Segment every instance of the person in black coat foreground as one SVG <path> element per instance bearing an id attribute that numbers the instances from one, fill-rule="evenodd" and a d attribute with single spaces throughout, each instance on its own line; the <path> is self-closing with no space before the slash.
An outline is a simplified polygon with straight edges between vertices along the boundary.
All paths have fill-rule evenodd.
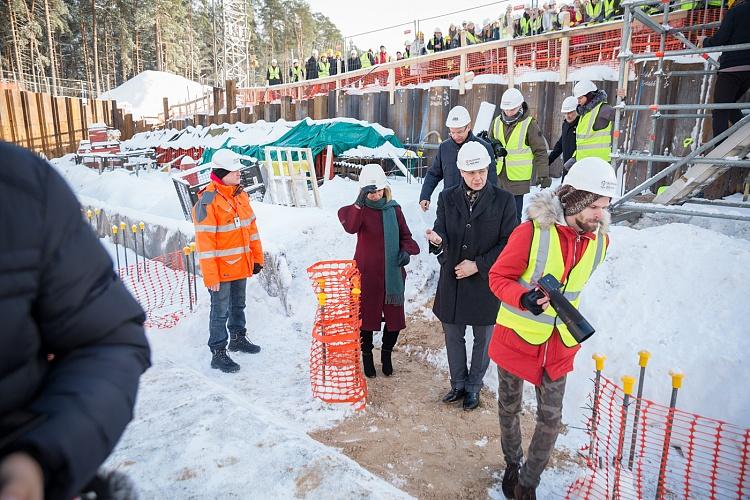
<path id="1" fill-rule="evenodd" d="M 0 313 L 3 323 L 0 335 L 0 498 L 44 499 L 69 499 L 78 495 L 95 475 L 132 418 L 139 378 L 150 365 L 150 353 L 143 327 L 144 313 L 114 272 L 111 259 L 81 215 L 79 203 L 62 177 L 48 164 L 27 150 L 0 142 Z"/>

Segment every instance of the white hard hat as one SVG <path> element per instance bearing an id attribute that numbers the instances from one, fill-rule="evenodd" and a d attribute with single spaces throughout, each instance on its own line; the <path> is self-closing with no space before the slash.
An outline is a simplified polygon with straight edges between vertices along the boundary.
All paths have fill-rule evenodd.
<path id="1" fill-rule="evenodd" d="M 480 170 L 489 167 L 491 160 L 487 149 L 482 143 L 475 141 L 467 141 L 460 149 L 457 156 L 457 165 L 458 169 L 467 172 Z"/>
<path id="2" fill-rule="evenodd" d="M 357 56 L 357 52 L 356 49 L 352 49 L 350 53 L 350 54 L 352 57 L 356 57 Z"/>
<path id="3" fill-rule="evenodd" d="M 471 117 L 468 111 L 465 107 L 461 106 L 454 106 L 449 112 L 445 123 L 446 127 L 452 128 L 456 128 L 463 127 L 467 125 L 471 122 Z"/>
<path id="4" fill-rule="evenodd" d="M 367 164 L 362 167 L 359 177 L 359 183 L 360 187 L 363 187 L 371 185 L 375 185 L 376 189 L 384 189 L 387 185 L 386 176 L 381 166 L 377 164 Z"/>
<path id="5" fill-rule="evenodd" d="M 312 55 L 315 57 L 317 57 L 319 55 L 319 51 L 317 49 L 313 49 L 312 51 Z"/>
<path id="6" fill-rule="evenodd" d="M 595 92 L 597 89 L 596 85 L 590 80 L 581 80 L 575 84 L 573 90 L 573 94 L 576 99 L 589 93 L 590 92 Z"/>
<path id="7" fill-rule="evenodd" d="M 561 110 L 562 113 L 566 113 L 576 111 L 578 103 L 577 102 L 577 98 L 573 96 L 567 96 L 562 103 Z"/>
<path id="8" fill-rule="evenodd" d="M 442 33 L 441 28 L 437 27 L 434 29 L 434 33 Z"/>
<path id="9" fill-rule="evenodd" d="M 240 161 L 240 155 L 229 149 L 222 149 L 215 152 L 211 159 L 214 168 L 220 168 L 229 171 L 240 171 L 243 167 Z"/>
<path id="10" fill-rule="evenodd" d="M 615 173 L 609 162 L 597 157 L 588 157 L 576 162 L 570 169 L 564 180 L 563 185 L 568 185 L 576 189 L 594 193 L 605 197 L 614 198 L 617 194 L 617 181 Z"/>
<path id="11" fill-rule="evenodd" d="M 271 61 L 272 66 L 273 65 L 276 65 L 277 63 L 277 59 L 273 58 Z"/>
<path id="12" fill-rule="evenodd" d="M 503 93 L 500 106 L 501 110 L 508 110 L 517 108 L 521 106 L 524 102 L 524 98 L 521 92 L 516 88 L 509 88 Z"/>
<path id="13" fill-rule="evenodd" d="M 197 165 L 197 163 L 195 159 L 188 155 L 184 155 L 180 160 L 180 165 Z"/>
<path id="14" fill-rule="evenodd" d="M 300 61 L 296 58 L 293 59 L 293 64 L 298 64 L 299 62 Z"/>

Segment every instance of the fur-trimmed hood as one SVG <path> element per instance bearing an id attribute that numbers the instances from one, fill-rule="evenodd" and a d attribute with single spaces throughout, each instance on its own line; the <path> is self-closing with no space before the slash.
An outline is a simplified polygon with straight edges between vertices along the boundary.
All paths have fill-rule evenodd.
<path id="1" fill-rule="evenodd" d="M 608 98 L 606 91 L 599 89 L 594 92 L 592 97 L 588 101 L 585 105 L 581 106 L 577 106 L 577 112 L 579 116 L 583 116 L 590 111 L 600 103 L 602 102 L 606 102 Z"/>
<path id="2" fill-rule="evenodd" d="M 547 228 L 555 224 L 559 224 L 564 226 L 568 226 L 564 216 L 562 204 L 555 193 L 553 189 L 545 189 L 538 193 L 532 195 L 527 211 L 529 219 L 535 220 L 542 228 Z M 604 218 L 600 222 L 600 230 L 601 234 L 607 234 L 611 219 L 609 212 L 604 211 Z"/>

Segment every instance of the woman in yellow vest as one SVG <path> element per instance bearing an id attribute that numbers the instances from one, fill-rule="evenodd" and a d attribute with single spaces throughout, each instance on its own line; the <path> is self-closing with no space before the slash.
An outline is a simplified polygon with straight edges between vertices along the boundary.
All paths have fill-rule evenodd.
<path id="1" fill-rule="evenodd" d="M 581 80 L 574 86 L 573 95 L 578 101 L 577 111 L 580 117 L 576 130 L 576 144 L 577 148 L 575 158 L 579 160 L 590 157 L 596 157 L 609 162 L 612 145 L 612 133 L 615 110 L 607 102 L 607 93 L 603 90 L 599 90 L 594 83 L 588 80 Z"/>
<path id="2" fill-rule="evenodd" d="M 330 63 L 328 57 L 325 55 L 321 55 L 318 64 L 318 78 L 324 78 L 330 76 Z"/>
<path id="3" fill-rule="evenodd" d="M 523 199 L 525 194 L 530 192 L 532 180 L 544 187 L 550 186 L 547 144 L 536 121 L 530 114 L 523 96 L 517 88 L 510 88 L 503 93 L 500 106 L 502 112 L 494 120 L 490 136 L 496 156 L 496 170 L 501 188 L 511 192 L 515 196 L 516 208 L 516 215 L 519 221 L 522 219 Z"/>
<path id="4" fill-rule="evenodd" d="M 578 308 L 581 293 L 595 269 L 604 261 L 609 241 L 607 234 L 610 219 L 607 208 L 617 191 L 616 176 L 609 163 L 597 158 L 588 158 L 573 165 L 562 186 L 555 191 L 545 190 L 535 195 L 529 203 L 528 212 L 529 220 L 516 228 L 489 273 L 489 285 L 501 304 L 488 352 L 498 367 L 501 444 L 506 466 L 501 488 L 507 498 L 526 499 L 535 498 L 535 491 L 554 448 L 560 426 L 567 373 L 573 369 L 573 361 L 579 346 L 536 285 L 541 277 L 551 273 L 564 285 L 563 294 Z M 537 403 L 537 423 L 525 461 L 523 455 L 519 417 L 522 409 L 524 380 L 536 387 Z"/>

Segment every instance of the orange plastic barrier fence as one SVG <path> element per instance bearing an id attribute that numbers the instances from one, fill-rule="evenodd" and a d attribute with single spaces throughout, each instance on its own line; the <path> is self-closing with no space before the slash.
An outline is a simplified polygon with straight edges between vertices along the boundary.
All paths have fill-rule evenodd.
<path id="1" fill-rule="evenodd" d="M 182 317 L 186 314 L 193 299 L 189 287 L 194 286 L 189 281 L 185 266 L 183 252 L 176 252 L 150 259 L 145 259 L 139 256 L 138 262 L 129 262 L 127 266 L 120 267 L 117 271 L 124 284 L 139 303 L 146 313 L 147 319 L 145 323 L 146 327 L 161 329 L 174 327 Z"/>
<path id="2" fill-rule="evenodd" d="M 588 474 L 568 487 L 566 499 L 635 499 L 650 498 L 741 499 L 750 498 L 750 430 L 719 420 L 704 417 L 628 395 L 621 387 L 602 376 L 596 401 L 591 395 L 590 401 L 595 411 L 588 424 L 591 434 L 591 444 L 581 451 L 587 458 Z"/>
<path id="3" fill-rule="evenodd" d="M 313 396 L 330 403 L 352 403 L 359 409 L 365 406 L 367 394 L 367 388 L 360 361 L 361 353 L 359 329 L 360 325 L 360 274 L 353 260 L 344 261 L 321 261 L 309 267 L 308 271 L 318 303 L 312 334 L 312 341 L 310 363 L 310 374 Z"/>

